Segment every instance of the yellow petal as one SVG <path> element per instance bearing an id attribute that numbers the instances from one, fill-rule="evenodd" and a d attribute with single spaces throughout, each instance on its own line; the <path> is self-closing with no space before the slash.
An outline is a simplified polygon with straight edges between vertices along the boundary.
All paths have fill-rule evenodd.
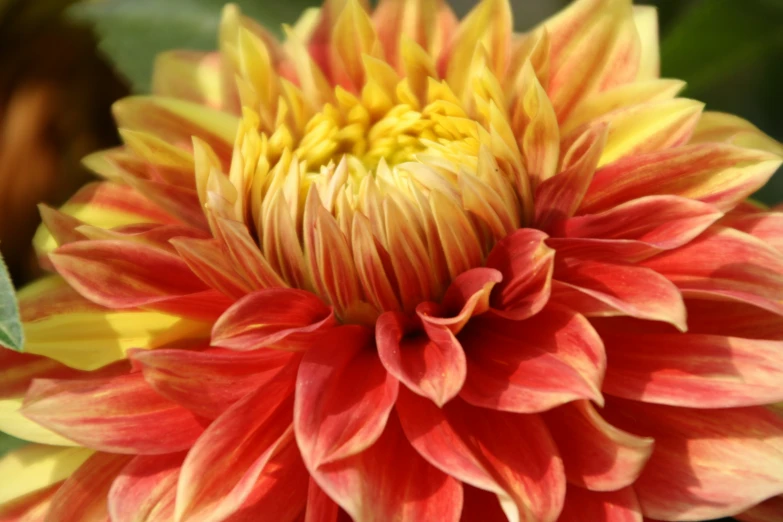
<path id="1" fill-rule="evenodd" d="M 737 146 L 769 152 L 783 157 L 783 145 L 767 135 L 751 123 L 735 115 L 718 112 L 707 111 L 702 114 L 691 140 L 692 143 L 713 142 L 720 142 L 729 143 Z"/>
<path id="2" fill-rule="evenodd" d="M 637 81 L 657 79 L 660 75 L 660 61 L 659 32 L 657 8 L 653 6 L 634 6 L 633 11 L 634 20 L 639 36 L 641 43 L 641 48 L 639 68 Z"/>
<path id="3" fill-rule="evenodd" d="M 224 96 L 219 53 L 206 53 L 194 51 L 183 51 L 177 50 L 162 53 L 157 56 L 155 61 L 152 80 L 152 92 L 156 95 L 178 98 L 216 108 L 221 108 Z"/>
<path id="4" fill-rule="evenodd" d="M 47 429 L 24 416 L 19 412 L 23 402 L 23 397 L 0 399 L 0 431 L 20 439 L 42 444 L 58 446 L 78 446 L 78 444 L 55 433 Z"/>
<path id="5" fill-rule="evenodd" d="M 0 503 L 4 503 L 52 485 L 67 478 L 94 452 L 85 448 L 66 448 L 54 446 L 30 445 L 7 454 L 0 459 L 0 475 L 3 483 L 0 489 Z"/>

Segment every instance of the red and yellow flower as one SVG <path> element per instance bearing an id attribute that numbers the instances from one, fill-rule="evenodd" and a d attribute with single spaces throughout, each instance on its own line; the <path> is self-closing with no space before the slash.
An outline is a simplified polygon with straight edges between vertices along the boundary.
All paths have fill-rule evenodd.
<path id="1" fill-rule="evenodd" d="M 655 11 L 623 0 L 580 0 L 527 34 L 515 34 L 507 0 L 484 0 L 461 22 L 441 0 L 383 0 L 372 13 L 357 0 L 328 0 L 319 11 L 307 12 L 281 44 L 231 6 L 225 8 L 218 53 L 172 52 L 159 57 L 152 95 L 121 100 L 114 108 L 125 146 L 89 157 L 85 163 L 107 180 L 86 187 L 61 209 L 42 208 L 45 225 L 36 239 L 41 259 L 55 274 L 20 292 L 27 342 L 25 353 L 1 352 L 0 429 L 35 443 L 0 460 L 2 520 L 113 521 L 585 521 L 698 520 L 742 513 L 746 520 L 779 521 L 783 468 L 783 368 L 783 215 L 745 202 L 780 166 L 783 147 L 743 120 L 704 110 L 698 101 L 676 97 L 683 83 L 659 78 Z"/>

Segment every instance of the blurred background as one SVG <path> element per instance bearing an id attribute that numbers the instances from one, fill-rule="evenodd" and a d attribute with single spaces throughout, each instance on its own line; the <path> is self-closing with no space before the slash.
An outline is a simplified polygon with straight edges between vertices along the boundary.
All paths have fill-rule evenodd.
<path id="1" fill-rule="evenodd" d="M 147 92 L 153 58 L 160 51 L 173 48 L 214 49 L 221 0 L 0 0 L 0 250 L 18 287 L 39 273 L 29 244 L 39 221 L 36 203 L 59 205 L 91 177 L 80 165 L 80 158 L 92 151 L 119 143 L 109 111 L 113 101 L 132 92 Z M 658 6 L 662 49 L 662 76 L 687 80 L 686 96 L 705 101 L 708 109 L 730 112 L 746 118 L 780 141 L 783 135 L 783 0 L 649 0 L 641 2 Z M 302 9 L 320 2 L 313 0 L 237 0 L 245 12 L 276 31 L 283 22 L 293 22 Z M 568 0 L 513 0 L 517 29 L 526 30 L 566 5 Z M 769 205 L 783 201 L 783 173 L 779 173 L 756 197 Z M 474 6 L 474 0 L 450 0 L 460 15 Z M 0 453 L 20 442 L 0 439 Z"/>

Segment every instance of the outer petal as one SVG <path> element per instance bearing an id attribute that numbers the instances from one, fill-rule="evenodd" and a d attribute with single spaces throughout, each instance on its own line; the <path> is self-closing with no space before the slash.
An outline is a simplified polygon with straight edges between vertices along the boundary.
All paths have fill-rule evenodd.
<path id="1" fill-rule="evenodd" d="M 162 53 L 156 57 L 153 73 L 152 84 L 152 92 L 157 95 L 177 98 L 216 108 L 221 108 L 223 96 L 222 92 L 221 63 L 220 53 L 207 53 L 192 51 L 176 50 Z"/>
<path id="2" fill-rule="evenodd" d="M 203 431 L 201 423 L 191 412 L 157 394 L 145 381 L 140 372 L 115 377 L 78 380 L 35 380 L 28 392 L 22 412 L 28 417 L 57 433 L 88 447 L 110 452 L 123 453 L 157 454 L 179 451 L 189 447 Z"/>
<path id="3" fill-rule="evenodd" d="M 259 350 L 243 353 L 227 350 L 211 348 L 202 351 L 177 349 L 163 349 L 152 351 L 131 351 L 131 358 L 135 366 L 140 367 L 146 380 L 154 390 L 163 396 L 206 418 L 216 418 L 237 401 L 273 380 L 284 372 L 294 379 L 295 365 L 300 358 L 290 353 L 270 350 Z"/>
<path id="4" fill-rule="evenodd" d="M 397 408 L 406 436 L 416 450 L 431 464 L 463 482 L 496 493 L 499 497 L 508 519 L 533 522 L 551 522 L 556 520 L 562 507 L 565 493 L 565 478 L 561 461 L 556 448 L 543 422 L 538 416 L 506 413 L 471 406 L 459 400 L 453 401 L 441 408 L 403 389 L 397 403 Z"/>
<path id="5" fill-rule="evenodd" d="M 45 519 L 50 507 L 52 499 L 62 483 L 57 483 L 49 487 L 29 494 L 0 506 L 0 522 L 39 522 Z"/>
<path id="6" fill-rule="evenodd" d="M 737 229 L 753 236 L 765 242 L 783 255 L 783 213 L 779 212 L 755 212 L 751 213 L 734 213 L 727 215 L 724 219 L 720 221 L 721 225 Z"/>
<path id="7" fill-rule="evenodd" d="M 603 389 L 606 393 L 630 399 L 675 406 L 698 408 L 720 408 L 761 405 L 783 400 L 783 343 L 779 341 L 755 340 L 724 336 L 669 333 L 646 333 L 642 326 L 634 331 L 618 332 L 611 329 L 611 322 L 606 322 L 607 327 L 597 327 L 606 346 L 609 363 Z"/>
<path id="8" fill-rule="evenodd" d="M 545 305 L 549 297 L 551 277 L 553 266 L 554 251 L 547 247 L 544 242 L 547 236 L 542 232 L 531 229 L 521 229 L 511 234 L 496 244 L 486 261 L 486 266 L 497 270 L 503 275 L 503 280 L 493 288 L 490 304 L 500 315 L 516 320 L 523 320 L 539 312 Z"/>
<path id="9" fill-rule="evenodd" d="M 665 520 L 701 520 L 733 515 L 783 491 L 783 419 L 764 408 L 759 407 L 712 410 L 706 411 L 647 404 L 612 398 L 605 412 L 611 422 L 628 430 L 655 438 L 655 451 L 634 486 L 645 516 Z"/>
<path id="10" fill-rule="evenodd" d="M 688 295 L 743 301 L 783 314 L 783 306 L 779 303 L 783 297 L 783 256 L 762 241 L 738 231 L 716 226 L 687 245 L 673 251 L 664 253 L 645 262 L 646 266 L 662 274 Z"/>
<path id="11" fill-rule="evenodd" d="M 588 401 L 576 401 L 544 413 L 543 417 L 547 424 L 564 462 L 567 478 L 571 484 L 593 491 L 614 491 L 630 485 L 636 480 L 653 451 L 653 439 L 638 437 L 619 429 L 606 422 Z M 567 504 L 571 503 L 570 488 L 567 497 Z"/>
<path id="12" fill-rule="evenodd" d="M 43 490 L 66 479 L 86 461 L 94 452 L 84 448 L 67 448 L 32 444 L 7 453 L 0 460 L 0 474 L 3 478 L 3 486 L 0 490 L 0 504 Z"/>
<path id="13" fill-rule="evenodd" d="M 632 487 L 627 487 L 616 491 L 606 492 L 593 492 L 575 486 L 571 486 L 567 489 L 565 506 L 558 522 L 642 522 L 642 515 L 640 506 Z"/>
<path id="14" fill-rule="evenodd" d="M 363 452 L 344 459 L 326 464 L 313 473 L 314 478 L 329 496 L 335 500 L 356 522 L 417 522 L 427 520 L 447 522 L 458 522 L 462 506 L 462 491 L 458 481 L 427 463 L 412 449 L 401 428 L 396 415 L 391 415 L 378 441 Z"/>
<path id="15" fill-rule="evenodd" d="M 686 298 L 686 305 L 688 312 L 689 333 L 729 336 L 746 338 L 783 341 L 783 323 L 780 319 L 780 315 L 745 302 L 718 300 L 707 298 Z"/>
<path id="16" fill-rule="evenodd" d="M 308 495 L 304 522 L 337 522 L 339 507 L 318 485 L 311 476 L 308 487 Z"/>
<path id="17" fill-rule="evenodd" d="M 583 316 L 570 311 L 548 308 L 528 321 L 514 321 L 488 316 L 473 319 L 459 337 L 467 355 L 468 374 L 460 396 L 473 405 L 500 410 L 521 413 L 540 412 L 576 399 L 586 398 L 602 402 L 600 386 L 606 362 L 601 340 Z"/>
<path id="18" fill-rule="evenodd" d="M 742 147 L 770 152 L 779 156 L 783 156 L 783 145 L 766 135 L 759 129 L 747 121 L 734 115 L 717 112 L 708 111 L 703 114 L 691 139 L 691 143 L 716 142 L 728 143 Z"/>
<path id="19" fill-rule="evenodd" d="M 660 75 L 659 29 L 657 11 L 656 7 L 650 6 L 641 5 L 633 7 L 634 20 L 637 31 L 639 34 L 641 46 L 639 69 L 636 81 L 657 79 Z"/>
<path id="20" fill-rule="evenodd" d="M 317 334 L 334 326 L 336 322 L 333 312 L 313 293 L 296 289 L 274 288 L 253 292 L 236 303 L 218 320 L 213 329 L 212 341 L 214 345 L 237 350 L 253 350 L 278 344 L 289 349 L 309 349 L 310 342 Z"/>
<path id="21" fill-rule="evenodd" d="M 556 265 L 554 277 L 560 284 L 556 286 L 553 295 L 553 300 L 573 308 L 587 315 L 624 315 L 656 321 L 665 321 L 684 331 L 686 327 L 686 310 L 680 293 L 675 285 L 663 276 L 647 268 L 642 267 L 584 260 L 573 257 L 563 259 Z M 580 293 L 603 304 L 606 308 L 602 311 L 599 305 L 594 311 L 588 301 L 582 302 Z"/>
<path id="22" fill-rule="evenodd" d="M 398 381 L 386 372 L 376 355 L 371 330 L 358 326 L 345 326 L 335 329 L 320 339 L 318 344 L 306 353 L 299 368 L 294 416 L 294 424 L 297 441 L 308 469 L 313 473 L 321 466 L 329 462 L 347 458 L 365 450 L 375 442 L 381 434 L 397 396 Z"/>
<path id="23" fill-rule="evenodd" d="M 109 522 L 109 516 L 107 498 L 112 482 L 132 457 L 124 455 L 115 455 L 104 453 L 97 453 L 91 457 L 67 480 L 53 497 L 46 522 Z"/>
<path id="24" fill-rule="evenodd" d="M 112 308 L 127 308 L 145 305 L 206 290 L 204 283 L 194 275 L 180 258 L 161 249 L 119 240 L 80 241 L 63 246 L 49 256 L 57 271 L 81 294 L 96 303 Z"/>
<path id="25" fill-rule="evenodd" d="M 132 459 L 121 471 L 113 482 L 108 493 L 108 509 L 112 522 L 169 522 L 173 519 L 176 484 L 185 453 L 172 453 L 172 454 L 151 456 L 139 456 Z"/>
<path id="26" fill-rule="evenodd" d="M 297 456 L 286 449 L 292 447 L 291 423 L 294 383 L 292 379 L 280 378 L 239 401 L 213 422 L 190 451 L 183 465 L 178 484 L 176 498 L 176 521 L 222 521 L 266 496 L 267 503 L 283 493 L 273 487 L 277 481 L 290 498 L 290 505 L 270 518 L 277 520 L 288 520 L 285 510 L 293 510 L 293 517 L 300 512 L 305 502 L 307 476 Z M 276 454 L 285 460 L 289 467 L 281 472 L 278 467 L 282 462 L 273 463 Z"/>

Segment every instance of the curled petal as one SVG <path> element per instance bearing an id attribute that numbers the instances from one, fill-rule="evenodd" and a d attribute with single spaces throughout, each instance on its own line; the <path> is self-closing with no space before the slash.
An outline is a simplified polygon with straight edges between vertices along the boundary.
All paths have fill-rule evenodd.
<path id="1" fill-rule="evenodd" d="M 446 327 L 456 336 L 472 317 L 480 315 L 489 310 L 491 293 L 494 287 L 503 280 L 500 271 L 490 268 L 479 267 L 464 272 L 455 278 L 447 290 L 439 307 L 434 307 L 427 303 L 420 305 L 417 309 L 417 315 L 424 325 L 425 329 L 429 327 L 440 326 Z"/>
<path id="2" fill-rule="evenodd" d="M 169 522 L 173 520 L 175 495 L 177 481 L 185 453 L 172 453 L 167 455 L 153 456 L 137 456 L 128 462 L 113 482 L 108 493 L 108 510 L 112 522 Z"/>
<path id="3" fill-rule="evenodd" d="M 523 320 L 539 312 L 547 302 L 549 295 L 554 253 L 544 242 L 547 236 L 543 233 L 532 229 L 520 229 L 497 243 L 487 259 L 486 266 L 498 270 L 502 276 L 502 281 L 494 287 L 490 302 L 496 313 L 515 320 Z"/>
<path id="4" fill-rule="evenodd" d="M 460 397 L 474 405 L 492 409 L 522 413 L 540 412 L 576 399 L 584 398 L 602 402 L 600 387 L 606 362 L 601 340 L 582 315 L 565 310 L 547 308 L 529 321 L 516 321 L 488 316 L 483 316 L 472 321 L 459 337 L 467 358 L 467 376 Z"/>
<path id="5" fill-rule="evenodd" d="M 500 497 L 504 512 L 509 519 L 530 522 L 555 522 L 562 507 L 565 490 L 565 476 L 557 450 L 543 422 L 538 416 L 506 413 L 471 406 L 459 400 L 452 401 L 440 409 L 429 401 L 402 389 L 397 404 L 397 410 L 406 436 L 415 449 L 432 465 L 467 484 L 495 493 Z"/>
<path id="6" fill-rule="evenodd" d="M 335 328 L 319 340 L 318 346 L 312 348 L 305 353 L 298 372 L 296 401 L 294 411 L 294 424 L 297 441 L 308 469 L 313 473 L 323 465 L 355 455 L 365 450 L 374 443 L 382 433 L 397 396 L 398 381 L 388 374 L 375 353 L 372 332 L 363 327 L 350 325 Z"/>
<path id="7" fill-rule="evenodd" d="M 646 517 L 664 520 L 702 520 L 731 516 L 783 491 L 783 418 L 764 408 L 759 407 L 707 410 L 698 410 L 651 404 L 612 398 L 607 400 L 607 408 L 604 412 L 610 422 L 626 430 L 655 439 L 655 450 L 642 473 L 633 486 Z"/>
<path id="8" fill-rule="evenodd" d="M 272 288 L 254 292 L 241 299 L 222 315 L 213 328 L 212 343 L 217 346 L 243 351 L 253 350 L 279 344 L 282 349 L 301 350 L 307 349 L 318 332 L 332 328 L 336 323 L 332 310 L 328 307 L 315 295 L 307 291 L 295 289 Z"/>
<path id="9" fill-rule="evenodd" d="M 628 487 L 614 491 L 604 492 L 594 492 L 574 486 L 569 486 L 566 495 L 566 502 L 558 522 L 580 522 L 584 521 L 597 522 L 642 522 L 643 518 L 640 505 L 632 487 Z"/>
<path id="10" fill-rule="evenodd" d="M 410 522 L 429 520 L 448 522 L 459 522 L 462 505 L 462 491 L 459 481 L 429 464 L 414 451 L 400 427 L 396 414 L 390 416 L 382 434 L 372 446 L 358 454 L 324 465 L 312 473 L 313 477 L 328 495 L 344 509 L 353 520 L 368 520 Z"/>
<path id="11" fill-rule="evenodd" d="M 112 483 L 117 476 L 133 457 L 125 455 L 115 455 L 107 453 L 96 453 L 80 466 L 63 484 L 52 499 L 48 519 L 52 514 L 56 514 L 58 522 L 103 522 L 110 519 L 106 498 Z"/>
<path id="12" fill-rule="evenodd" d="M 590 491 L 614 491 L 631 485 L 636 480 L 653 451 L 653 440 L 633 435 L 613 426 L 603 419 L 592 405 L 586 401 L 576 401 L 548 411 L 543 415 L 564 462 L 566 475 L 570 483 Z M 571 487 L 567 494 L 567 504 L 571 503 Z"/>
<path id="13" fill-rule="evenodd" d="M 53 431 L 90 448 L 117 453 L 158 454 L 179 451 L 189 447 L 196 440 L 203 430 L 201 423 L 191 412 L 159 395 L 150 388 L 139 372 L 114 377 L 77 380 L 35 380 L 29 389 L 22 412 L 28 417 Z"/>

